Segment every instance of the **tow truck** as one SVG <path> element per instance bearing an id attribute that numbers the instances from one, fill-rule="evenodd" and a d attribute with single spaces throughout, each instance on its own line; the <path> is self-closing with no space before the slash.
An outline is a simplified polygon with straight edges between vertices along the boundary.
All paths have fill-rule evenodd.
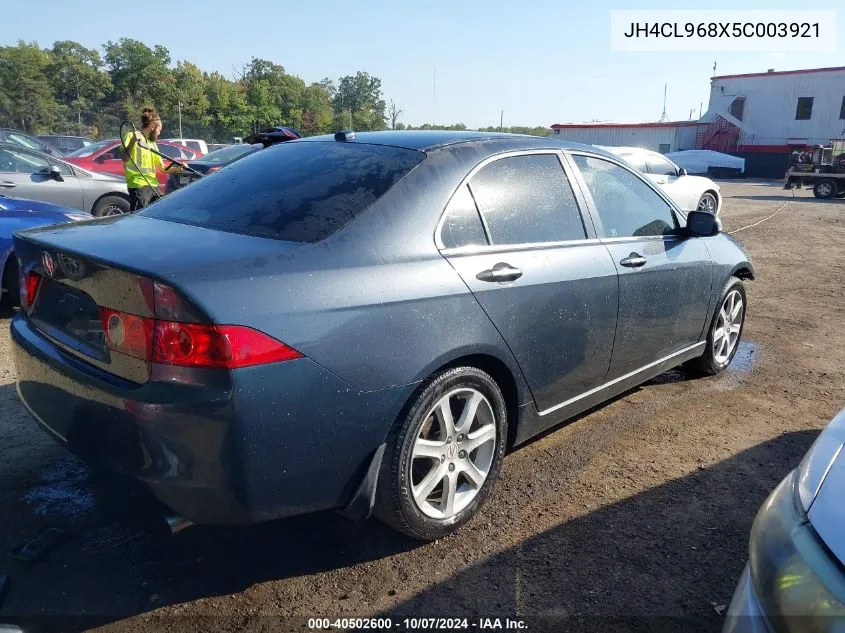
<path id="1" fill-rule="evenodd" d="M 845 139 L 831 140 L 829 145 L 817 145 L 792 152 L 789 167 L 785 175 L 785 189 L 802 188 L 812 188 L 815 198 L 826 199 L 845 196 Z"/>

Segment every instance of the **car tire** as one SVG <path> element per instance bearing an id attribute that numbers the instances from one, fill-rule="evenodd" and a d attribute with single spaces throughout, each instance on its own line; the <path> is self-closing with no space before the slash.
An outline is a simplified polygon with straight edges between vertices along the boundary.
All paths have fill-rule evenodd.
<path id="1" fill-rule="evenodd" d="M 99 199 L 94 206 L 91 214 L 95 217 L 103 217 L 128 213 L 130 208 L 129 201 L 121 196 L 107 195 Z"/>
<path id="2" fill-rule="evenodd" d="M 694 373 L 705 376 L 715 375 L 723 371 L 728 367 L 739 347 L 743 331 L 747 307 L 747 297 L 743 282 L 735 277 L 731 277 L 724 287 L 711 320 L 706 341 L 706 346 L 702 356 L 686 363 L 686 367 Z M 724 327 L 726 319 L 729 327 L 727 334 Z"/>
<path id="3" fill-rule="evenodd" d="M 499 474 L 507 443 L 507 417 L 504 399 L 496 382 L 486 373 L 475 367 L 458 367 L 441 372 L 430 379 L 395 425 L 389 435 L 378 481 L 374 511 L 377 517 L 398 531 L 418 540 L 428 541 L 440 538 L 456 531 L 473 517 L 489 495 Z M 465 420 L 468 407 L 474 406 L 473 419 Z"/>
<path id="4" fill-rule="evenodd" d="M 813 188 L 813 193 L 816 198 L 823 199 L 829 199 L 834 197 L 837 193 L 837 185 L 835 181 L 828 179 L 817 181 Z"/>
<path id="5" fill-rule="evenodd" d="M 719 211 L 718 206 L 718 201 L 715 195 L 711 191 L 706 191 L 700 198 L 695 210 L 707 212 L 717 215 Z"/>
<path id="6" fill-rule="evenodd" d="M 17 259 L 13 251 L 11 252 L 7 259 L 2 276 L 2 283 L 0 286 L 2 289 L 2 297 L 0 297 L 0 307 L 7 309 L 11 309 L 19 305 L 20 298 L 19 293 L 19 280 Z"/>

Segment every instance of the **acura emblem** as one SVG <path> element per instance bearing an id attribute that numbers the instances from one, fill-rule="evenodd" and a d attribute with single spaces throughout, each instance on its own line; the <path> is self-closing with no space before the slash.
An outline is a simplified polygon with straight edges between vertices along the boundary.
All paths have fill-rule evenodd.
<path id="1" fill-rule="evenodd" d="M 55 275 L 56 269 L 56 264 L 55 260 L 51 254 L 45 251 L 42 252 L 41 261 L 43 266 L 47 274 L 51 277 Z"/>
<path id="2" fill-rule="evenodd" d="M 58 254 L 59 265 L 62 271 L 66 276 L 74 280 L 80 280 L 84 275 L 85 271 L 82 262 L 76 259 L 63 254 Z"/>

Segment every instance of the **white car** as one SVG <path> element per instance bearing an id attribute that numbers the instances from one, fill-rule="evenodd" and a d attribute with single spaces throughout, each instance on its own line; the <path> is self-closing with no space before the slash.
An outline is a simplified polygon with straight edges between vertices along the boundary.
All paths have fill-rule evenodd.
<path id="1" fill-rule="evenodd" d="M 172 138 L 170 139 L 160 139 L 162 140 L 181 145 L 201 154 L 206 154 L 210 152 L 206 141 L 200 139 Z"/>
<path id="2" fill-rule="evenodd" d="M 636 168 L 657 185 L 686 212 L 696 210 L 719 214 L 721 207 L 722 199 L 719 185 L 706 177 L 688 175 L 686 169 L 680 168 L 660 153 L 635 147 L 603 147 L 603 149 L 615 154 Z"/>

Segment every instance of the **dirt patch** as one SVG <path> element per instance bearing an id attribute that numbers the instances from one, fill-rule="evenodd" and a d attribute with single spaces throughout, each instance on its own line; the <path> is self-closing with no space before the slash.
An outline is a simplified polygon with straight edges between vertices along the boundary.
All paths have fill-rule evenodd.
<path id="1" fill-rule="evenodd" d="M 329 513 L 239 528 L 193 527 L 174 538 L 147 514 L 151 502 L 143 490 L 79 465 L 38 430 L 16 403 L 7 334 L 0 335 L 0 517 L 0 545 L 7 550 L 49 524 L 65 528 L 71 539 L 41 563 L 26 566 L 6 558 L 0 560 L 0 574 L 10 574 L 10 590 L 0 612 L 0 621 L 25 620 L 30 629 L 80 630 L 100 625 L 108 631 L 176 630 L 300 630 L 308 617 L 391 615 L 568 617 L 590 629 L 626 623 L 625 617 L 675 617 L 680 630 L 716 630 L 746 559 L 748 530 L 759 505 L 783 475 L 796 466 L 819 430 L 845 403 L 845 340 L 841 294 L 845 283 L 845 201 L 818 202 L 805 191 L 783 192 L 776 183 L 723 183 L 723 221 L 729 231 L 767 217 L 787 199 L 791 203 L 771 220 L 738 234 L 755 261 L 759 278 L 748 286 L 749 310 L 744 342 L 730 371 L 710 379 L 695 379 L 675 369 L 514 452 L 505 461 L 501 481 L 480 517 L 457 535 L 424 546 L 400 537 L 375 521 L 355 525 Z"/>

